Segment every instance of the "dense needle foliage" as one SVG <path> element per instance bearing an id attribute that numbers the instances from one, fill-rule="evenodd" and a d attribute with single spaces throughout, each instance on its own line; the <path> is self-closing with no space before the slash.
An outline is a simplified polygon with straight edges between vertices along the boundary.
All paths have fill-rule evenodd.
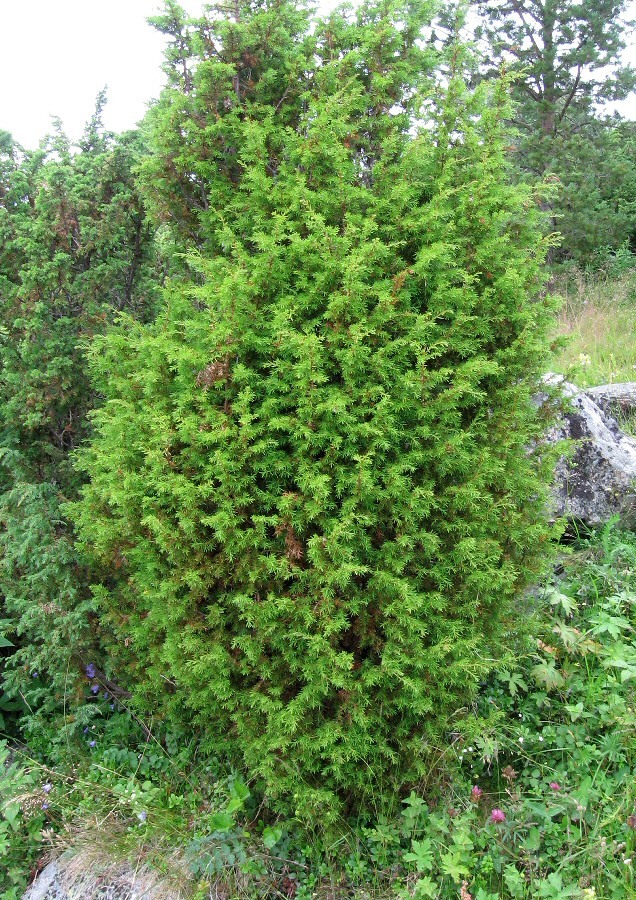
<path id="1" fill-rule="evenodd" d="M 19 646 L 3 674 L 4 710 L 21 706 L 25 712 L 59 706 L 82 670 L 81 657 L 94 643 L 96 635 L 89 616 L 92 607 L 86 570 L 75 553 L 73 535 L 60 509 L 61 503 L 74 498 L 82 478 L 71 464 L 71 453 L 88 433 L 87 413 L 98 401 L 87 375 L 83 346 L 123 311 L 146 321 L 153 315 L 159 274 L 154 263 L 153 235 L 131 172 L 142 151 L 138 135 L 130 134 L 117 139 L 103 129 L 101 120 L 103 95 L 78 147 L 72 147 L 59 126 L 37 151 L 25 152 L 3 132 L 0 137 L 0 532 L 2 554 L 0 628 L 5 647 Z"/>
<path id="2" fill-rule="evenodd" d="M 95 588 L 103 616 L 119 637 L 110 652 L 141 702 L 202 725 L 210 745 L 225 749 L 265 782 L 271 795 L 288 794 L 300 814 L 337 808 L 336 797 L 366 799 L 419 776 L 429 746 L 463 705 L 496 658 L 502 618 L 516 593 L 545 561 L 548 529 L 542 518 L 541 458 L 528 448 L 543 426 L 531 399 L 542 358 L 547 308 L 540 294 L 545 247 L 538 228 L 542 197 L 530 188 L 509 185 L 506 88 L 501 82 L 467 90 L 458 48 L 442 61 L 422 40 L 434 11 L 427 3 L 373 2 L 337 11 L 310 31 L 298 6 L 277 0 L 170 24 L 181 50 L 170 57 L 175 76 L 156 110 L 147 172 L 154 173 L 154 202 L 179 242 L 194 238 L 202 253 L 189 258 L 197 277 L 190 287 L 174 281 L 154 326 L 128 320 L 91 349 L 93 374 L 106 402 L 95 416 L 95 438 L 80 462 L 90 481 L 74 514 L 86 550 L 115 569 L 116 578 Z M 193 213 L 187 192 L 196 190 L 198 205 Z"/>

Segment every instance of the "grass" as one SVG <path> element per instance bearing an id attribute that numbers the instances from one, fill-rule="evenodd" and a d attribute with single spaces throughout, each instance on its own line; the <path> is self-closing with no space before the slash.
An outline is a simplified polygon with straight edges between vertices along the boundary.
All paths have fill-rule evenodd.
<path id="1" fill-rule="evenodd" d="M 561 295 L 563 302 L 554 339 L 562 345 L 553 357 L 550 367 L 583 388 L 610 383 L 618 383 L 636 380 L 636 269 L 630 269 L 616 276 L 605 274 L 586 275 L 580 272 L 569 273 L 556 280 L 555 291 Z"/>

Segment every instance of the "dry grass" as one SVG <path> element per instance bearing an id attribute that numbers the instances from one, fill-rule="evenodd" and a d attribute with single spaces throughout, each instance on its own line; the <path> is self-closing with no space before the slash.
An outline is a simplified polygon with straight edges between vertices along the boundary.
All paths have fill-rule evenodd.
<path id="1" fill-rule="evenodd" d="M 180 869 L 179 860 L 165 859 L 165 871 L 161 872 L 149 866 L 140 859 L 130 862 L 110 853 L 102 846 L 83 843 L 79 848 L 75 847 L 70 854 L 64 854 L 58 860 L 59 881 L 70 897 L 79 900 L 102 900 L 113 897 L 119 900 L 188 900 L 193 896 L 192 884 Z"/>
<path id="2" fill-rule="evenodd" d="M 49 831 L 46 835 L 50 848 L 47 857 L 56 861 L 58 882 L 72 900 L 243 900 L 254 895 L 249 877 L 231 867 L 222 876 L 197 878 L 192 873 L 182 848 L 175 849 L 169 842 L 132 841 L 129 829 L 112 822 L 86 822 L 81 828 L 77 824 L 69 825 L 60 832 Z"/>
<path id="3" fill-rule="evenodd" d="M 592 277 L 577 273 L 557 284 L 556 290 L 564 300 L 559 317 L 556 337 L 565 337 L 565 347 L 555 354 L 551 366 L 555 372 L 560 372 L 581 387 L 636 380 L 636 271 L 632 270 L 612 279 L 604 275 Z"/>

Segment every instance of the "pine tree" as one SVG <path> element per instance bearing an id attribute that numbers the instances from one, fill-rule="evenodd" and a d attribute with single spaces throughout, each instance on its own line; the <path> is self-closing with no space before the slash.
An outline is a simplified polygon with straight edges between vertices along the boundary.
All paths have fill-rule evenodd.
<path id="1" fill-rule="evenodd" d="M 198 276 L 189 288 L 178 280 L 166 289 L 163 309 L 151 327 L 130 323 L 95 342 L 91 357 L 96 384 L 107 400 L 95 417 L 96 434 L 81 463 L 90 480 L 73 512 L 86 549 L 123 576 L 96 591 L 102 614 L 119 637 L 113 651 L 141 705 L 200 726 L 209 745 L 226 751 L 302 815 L 327 817 L 346 800 L 368 801 L 421 775 L 428 749 L 469 698 L 500 648 L 504 617 L 519 588 L 543 565 L 548 531 L 542 516 L 541 460 L 527 449 L 543 425 L 531 399 L 543 353 L 547 311 L 540 294 L 545 246 L 538 229 L 542 196 L 535 188 L 510 186 L 504 83 L 466 89 L 461 50 L 454 48 L 443 79 L 438 60 L 420 39 L 434 11 L 429 3 L 367 2 L 355 11 L 344 7 L 309 31 L 284 26 L 301 14 L 286 0 L 274 0 L 198 25 L 217 49 L 160 102 L 150 171 L 164 172 L 156 206 L 184 201 L 177 225 L 203 249 L 189 258 Z M 199 172 L 205 203 L 190 216 L 181 173 L 170 166 L 177 129 L 185 133 L 178 160 L 183 172 Z M 208 118 L 165 128 L 184 107 Z M 247 52 L 255 60 L 249 80 L 241 73 Z"/>
<path id="2" fill-rule="evenodd" d="M 562 255 L 585 262 L 599 245 L 618 246 L 633 235 L 635 223 L 633 216 L 624 214 L 634 206 L 630 186 L 621 186 L 625 145 L 621 146 L 621 132 L 617 120 L 601 112 L 605 102 L 627 98 L 636 85 L 636 71 L 619 62 L 632 23 L 624 20 L 628 5 L 624 0 L 588 0 L 585 4 L 571 0 L 478 0 L 474 4 L 482 18 L 476 32 L 486 52 L 486 71 L 495 78 L 502 64 L 517 72 L 513 94 L 516 105 L 514 124 L 518 132 L 516 158 L 522 170 L 533 178 L 548 173 L 558 176 L 562 184 L 561 198 L 554 207 L 553 227 L 564 234 Z"/>
<path id="3" fill-rule="evenodd" d="M 475 4 L 484 20 L 478 34 L 486 38 L 492 61 L 496 67 L 506 60 L 516 62 L 522 73 L 515 95 L 520 105 L 516 124 L 530 134 L 537 132 L 547 141 L 578 127 L 581 117 L 588 119 L 594 114 L 595 106 L 609 100 L 623 99 L 634 89 L 636 73 L 630 68 L 619 64 L 620 53 L 626 46 L 626 29 L 634 26 L 622 19 L 628 5 L 626 0 L 593 0 L 584 4 L 570 0 L 496 0 L 487 3 L 479 1 Z M 533 161 L 538 171 L 546 171 L 549 166 L 549 152 Z"/>

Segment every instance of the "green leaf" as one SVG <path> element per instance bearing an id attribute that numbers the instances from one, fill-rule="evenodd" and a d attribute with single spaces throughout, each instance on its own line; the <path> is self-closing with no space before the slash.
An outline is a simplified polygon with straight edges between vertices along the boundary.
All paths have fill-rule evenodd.
<path id="1" fill-rule="evenodd" d="M 266 848 L 270 851 L 280 840 L 283 833 L 283 828 L 279 826 L 275 826 L 271 827 L 266 827 L 263 832 L 263 842 Z"/>
<path id="2" fill-rule="evenodd" d="M 220 832 L 227 831 L 233 828 L 235 824 L 234 818 L 229 813 L 216 813 L 211 816 L 209 820 L 210 826 L 213 831 L 218 831 Z"/>
<path id="3" fill-rule="evenodd" d="M 563 675 L 556 667 L 552 661 L 543 661 L 531 668 L 531 673 L 534 679 L 540 684 L 544 686 L 547 691 L 552 691 L 564 685 L 564 679 Z"/>
<path id="4" fill-rule="evenodd" d="M 444 874 L 448 875 L 457 883 L 461 882 L 462 877 L 469 874 L 470 870 L 463 857 L 459 851 L 450 851 L 440 856 L 441 869 Z"/>
<path id="5" fill-rule="evenodd" d="M 431 840 L 425 837 L 422 841 L 412 840 L 412 852 L 405 853 L 404 858 L 407 862 L 414 862 L 418 872 L 423 872 L 432 870 L 434 860 Z"/>
<path id="6" fill-rule="evenodd" d="M 528 834 L 524 840 L 523 845 L 527 850 L 535 852 L 539 850 L 541 846 L 541 834 L 539 828 L 534 826 L 529 829 Z"/>
<path id="7" fill-rule="evenodd" d="M 514 865 L 508 864 L 503 871 L 503 876 L 508 890 L 511 896 L 515 900 L 521 900 L 524 896 L 526 886 L 526 882 L 524 877 Z"/>
<path id="8" fill-rule="evenodd" d="M 418 879 L 414 887 L 412 896 L 415 898 L 437 898 L 439 895 L 439 889 L 437 883 L 428 876 Z"/>

